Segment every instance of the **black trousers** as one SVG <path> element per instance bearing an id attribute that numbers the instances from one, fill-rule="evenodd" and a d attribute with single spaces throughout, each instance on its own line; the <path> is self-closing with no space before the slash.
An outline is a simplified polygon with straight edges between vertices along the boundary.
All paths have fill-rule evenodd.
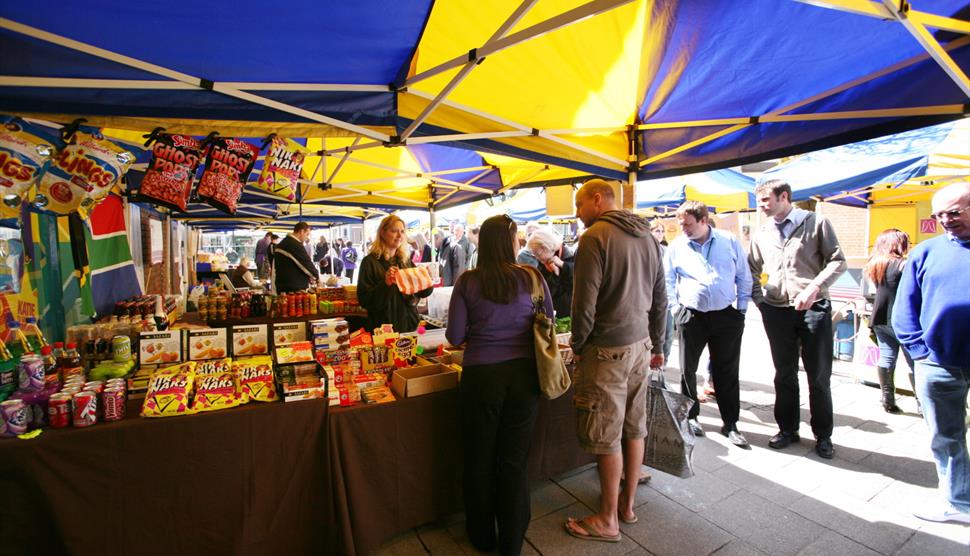
<path id="1" fill-rule="evenodd" d="M 533 359 L 516 359 L 488 365 L 464 366 L 460 386 L 464 460 L 463 486 L 467 533 L 472 544 L 480 550 L 491 551 L 497 547 L 501 555 L 516 555 L 520 553 L 531 515 L 527 465 L 538 408 L 539 392 L 536 364 Z"/>
<path id="2" fill-rule="evenodd" d="M 697 398 L 696 373 L 699 360 L 705 346 L 709 348 L 711 377 L 716 395 L 716 399 L 723 424 L 728 427 L 735 425 L 738 420 L 740 407 L 739 390 L 739 363 L 742 338 L 745 322 L 745 314 L 730 306 L 722 310 L 705 312 L 691 310 L 692 317 L 683 327 L 681 340 L 683 344 L 683 376 L 681 388 L 695 403 L 689 413 L 689 418 L 694 419 L 698 417 L 700 410 Z"/>
<path id="3" fill-rule="evenodd" d="M 830 384 L 833 358 L 833 327 L 831 319 L 831 304 L 829 300 L 823 299 L 815 302 L 809 310 L 798 311 L 791 307 L 775 307 L 763 302 L 759 305 L 775 368 L 774 384 L 776 395 L 774 415 L 780 430 L 784 432 L 798 432 L 800 417 L 799 411 L 800 399 L 798 377 L 798 357 L 800 352 L 808 380 L 812 431 L 817 439 L 830 438 L 833 430 L 833 410 Z"/>

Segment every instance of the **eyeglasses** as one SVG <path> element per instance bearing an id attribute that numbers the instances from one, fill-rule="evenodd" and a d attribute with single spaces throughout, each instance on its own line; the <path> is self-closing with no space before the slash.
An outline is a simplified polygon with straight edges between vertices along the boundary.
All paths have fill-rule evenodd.
<path id="1" fill-rule="evenodd" d="M 945 216 L 948 219 L 955 219 L 959 217 L 962 213 L 970 209 L 970 206 L 959 209 L 947 211 L 943 211 L 931 214 L 930 217 L 938 221 L 943 221 Z"/>

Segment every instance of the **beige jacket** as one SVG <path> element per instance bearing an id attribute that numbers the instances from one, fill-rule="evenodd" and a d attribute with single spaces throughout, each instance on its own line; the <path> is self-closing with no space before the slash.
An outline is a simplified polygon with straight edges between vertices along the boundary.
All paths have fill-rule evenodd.
<path id="1" fill-rule="evenodd" d="M 752 301 L 759 304 L 763 301 L 773 306 L 781 307 L 794 306 L 795 297 L 812 283 L 821 288 L 816 299 L 829 299 L 828 289 L 848 267 L 832 224 L 825 218 L 811 211 L 782 244 L 773 218 L 763 225 L 753 239 L 749 256 L 749 265 L 753 280 Z M 762 272 L 767 273 L 767 279 L 763 287 L 760 279 Z"/>

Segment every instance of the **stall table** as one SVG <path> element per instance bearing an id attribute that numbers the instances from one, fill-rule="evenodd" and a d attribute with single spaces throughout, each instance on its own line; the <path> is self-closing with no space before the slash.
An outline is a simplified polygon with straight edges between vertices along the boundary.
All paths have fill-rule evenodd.
<path id="1" fill-rule="evenodd" d="M 34 440 L 0 440 L 0 553 L 87 554 L 366 554 L 403 531 L 461 510 L 461 459 L 458 391 L 451 390 L 379 405 L 328 407 L 323 399 L 284 403 L 255 403 L 221 412 L 146 420 L 137 416 L 141 400 L 133 400 L 124 421 L 99 424 L 88 429 L 48 430 Z M 532 479 L 548 478 L 593 460 L 579 450 L 575 434 L 575 414 L 569 393 L 556 400 L 541 402 L 529 466 Z"/>

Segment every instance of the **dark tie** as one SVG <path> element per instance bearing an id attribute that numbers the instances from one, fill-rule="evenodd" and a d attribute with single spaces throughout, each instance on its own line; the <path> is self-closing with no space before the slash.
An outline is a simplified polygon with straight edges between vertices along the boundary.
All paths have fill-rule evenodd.
<path id="1" fill-rule="evenodd" d="M 786 226 L 788 222 L 787 219 L 779 223 L 776 223 L 776 225 L 780 239 L 783 243 L 787 238 L 785 231 Z"/>

